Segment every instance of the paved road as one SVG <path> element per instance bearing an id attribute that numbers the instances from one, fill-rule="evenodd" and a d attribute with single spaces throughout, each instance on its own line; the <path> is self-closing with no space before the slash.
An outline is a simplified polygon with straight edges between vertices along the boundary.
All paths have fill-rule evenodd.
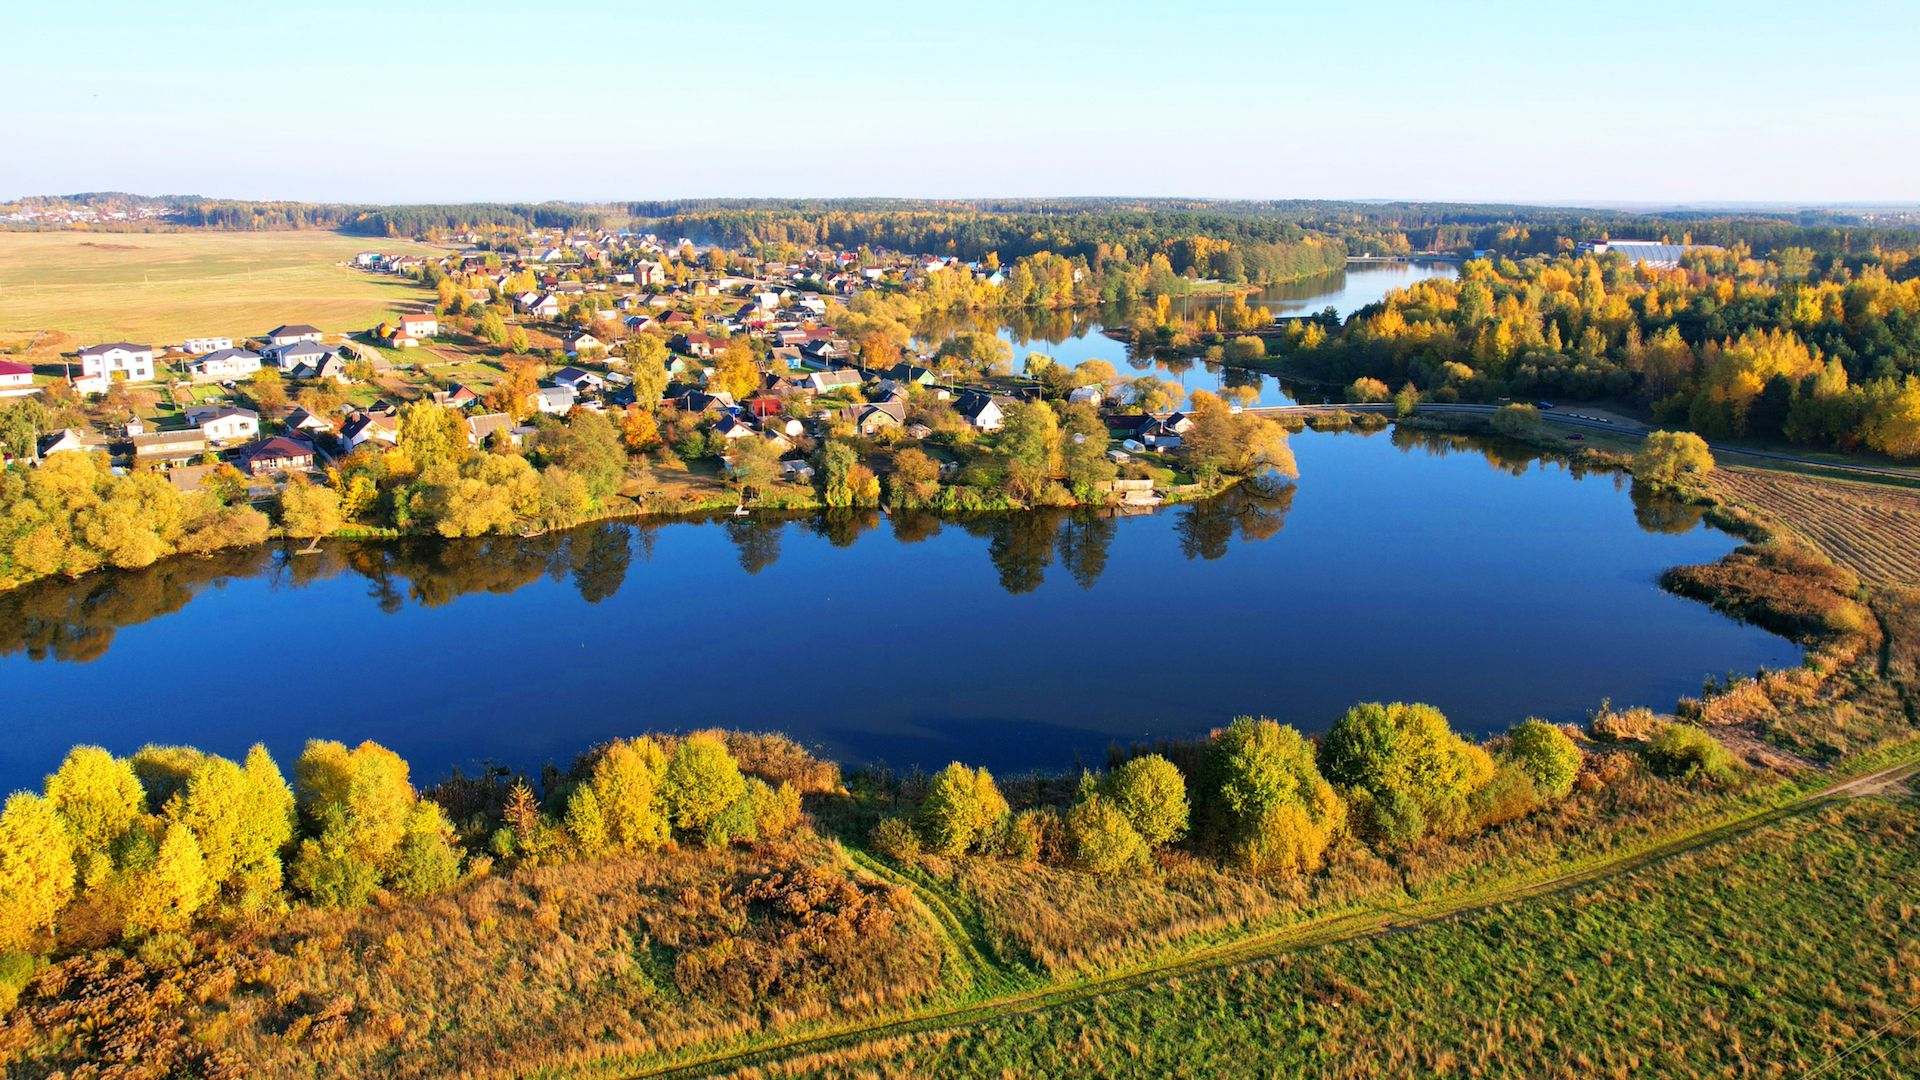
<path id="1" fill-rule="evenodd" d="M 1920 481 L 1920 470 L 1902 469 L 1845 463 L 1784 453 L 1708 443 L 1709 449 L 1717 456 L 1738 456 L 1825 469 L 1843 473 Z M 1611 432 L 1631 438 L 1644 438 L 1652 429 L 1633 422 L 1618 422 L 1586 414 L 1557 409 L 1540 411 L 1541 420 L 1563 425 Z M 1276 416 L 1331 411 L 1392 413 L 1395 407 L 1389 403 L 1330 403 L 1332 404 L 1266 406 L 1247 408 L 1247 412 Z M 1492 414 L 1501 406 L 1482 404 L 1423 403 L 1417 407 L 1421 413 Z"/>

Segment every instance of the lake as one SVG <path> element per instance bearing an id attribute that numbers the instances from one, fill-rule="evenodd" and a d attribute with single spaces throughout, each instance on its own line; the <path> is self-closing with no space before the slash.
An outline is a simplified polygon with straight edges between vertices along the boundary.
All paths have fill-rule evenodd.
<path id="1" fill-rule="evenodd" d="M 1794 645 L 1657 589 L 1662 568 L 1718 558 L 1736 542 L 1700 522 L 1698 509 L 1639 497 L 1614 475 L 1583 475 L 1502 444 L 1457 437 L 1304 433 L 1295 437 L 1299 482 L 1136 516 L 1056 511 L 956 521 L 874 514 L 597 526 L 535 539 L 331 545 L 312 556 L 265 548 L 0 593 L 0 701 L 7 703 L 0 790 L 36 783 L 75 741 L 129 753 L 145 742 L 187 742 L 232 756 L 263 739 L 287 768 L 307 736 L 380 740 L 406 755 L 424 780 L 490 760 L 533 769 L 619 734 L 710 726 L 781 730 L 837 759 L 937 766 L 957 757 L 1007 771 L 1101 762 L 1110 743 L 1201 734 L 1241 713 L 1265 714 L 1318 731 L 1356 700 L 1429 700 L 1467 731 L 1496 731 L 1528 715 L 1576 721 L 1604 698 L 1667 709 L 1712 675 L 1797 664 Z"/>
<path id="2" fill-rule="evenodd" d="M 1294 399 L 1278 379 L 1194 360 L 1172 360 L 1131 354 L 1128 346 L 1103 334 L 1104 327 L 1127 325 L 1127 311 L 1123 306 L 1096 309 L 1018 312 L 1004 316 L 1004 323 L 989 325 L 958 317 L 935 328 L 934 340 L 961 328 L 993 329 L 1011 347 L 1014 371 L 1022 371 L 1027 353 L 1040 352 L 1069 367 L 1090 359 L 1107 359 L 1121 374 L 1155 372 L 1184 386 L 1188 392 L 1203 389 L 1219 394 L 1227 387 L 1248 388 L 1251 392 L 1233 399 L 1244 405 L 1287 405 Z M 1246 301 L 1281 316 L 1314 314 L 1332 306 L 1342 320 L 1364 306 L 1382 301 L 1389 292 L 1431 277 L 1457 278 L 1457 263 L 1423 260 L 1387 263 L 1354 263 L 1342 270 L 1275 285 L 1247 295 Z M 1192 312 L 1224 300 L 1218 296 L 1180 298 L 1174 301 L 1175 312 Z M 934 341 L 925 341 L 930 352 Z"/>

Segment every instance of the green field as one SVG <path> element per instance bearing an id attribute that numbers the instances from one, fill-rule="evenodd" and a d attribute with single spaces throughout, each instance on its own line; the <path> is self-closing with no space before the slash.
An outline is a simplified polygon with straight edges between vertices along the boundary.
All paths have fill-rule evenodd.
<path id="1" fill-rule="evenodd" d="M 122 339 L 164 345 L 199 336 L 253 337 L 283 323 L 309 323 L 331 333 L 363 329 L 397 312 L 421 309 L 431 298 L 424 288 L 403 279 L 355 270 L 343 265 L 361 250 L 433 252 L 425 245 L 315 231 L 235 233 L 96 233 L 66 232 L 0 232 L 0 342 L 23 344 L 45 334 L 35 351 L 65 351 L 91 342 Z"/>
<path id="2" fill-rule="evenodd" d="M 1920 1074 L 1920 910 L 1920 804 L 1877 798 L 1815 811 L 1593 887 L 1269 961 L 1210 971 L 979 1025 L 823 1055 L 793 1071 L 834 1076 L 1506 1076 L 1519 1077 L 1766 1076 L 1902 1077 Z"/>

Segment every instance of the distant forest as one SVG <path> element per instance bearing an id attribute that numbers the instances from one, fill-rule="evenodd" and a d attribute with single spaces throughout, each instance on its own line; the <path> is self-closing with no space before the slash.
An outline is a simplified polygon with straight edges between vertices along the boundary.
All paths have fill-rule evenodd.
<path id="1" fill-rule="evenodd" d="M 1200 236 L 1246 250 L 1286 252 L 1304 240 L 1335 241 L 1350 255 L 1491 249 L 1514 255 L 1553 253 L 1584 239 L 1604 236 L 1746 246 L 1759 255 L 1790 247 L 1839 256 L 1912 245 L 1920 231 L 1920 211 L 1873 216 L 1853 207 L 1774 210 L 1677 209 L 1654 212 L 1506 204 L 1294 200 L 1250 201 L 1157 198 L 939 199 L 687 199 L 598 204 L 552 202 L 389 205 L 258 201 L 108 192 L 28 197 L 0 206 L 0 211 L 83 206 L 99 209 L 165 208 L 164 221 L 130 224 L 135 228 L 165 225 L 233 231 L 322 228 L 375 237 L 420 237 L 474 231 L 635 227 L 729 245 L 835 245 L 981 258 L 992 252 L 1008 261 L 1046 251 L 1096 264 L 1117 251 L 1135 257 Z"/>

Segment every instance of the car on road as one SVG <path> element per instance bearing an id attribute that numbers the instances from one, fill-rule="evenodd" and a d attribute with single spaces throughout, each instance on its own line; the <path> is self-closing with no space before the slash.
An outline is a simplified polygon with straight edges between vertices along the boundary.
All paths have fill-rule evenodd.
<path id="1" fill-rule="evenodd" d="M 1544 411 L 1555 409 L 1554 403 L 1547 401 L 1538 401 L 1534 404 L 1536 409 Z"/>

